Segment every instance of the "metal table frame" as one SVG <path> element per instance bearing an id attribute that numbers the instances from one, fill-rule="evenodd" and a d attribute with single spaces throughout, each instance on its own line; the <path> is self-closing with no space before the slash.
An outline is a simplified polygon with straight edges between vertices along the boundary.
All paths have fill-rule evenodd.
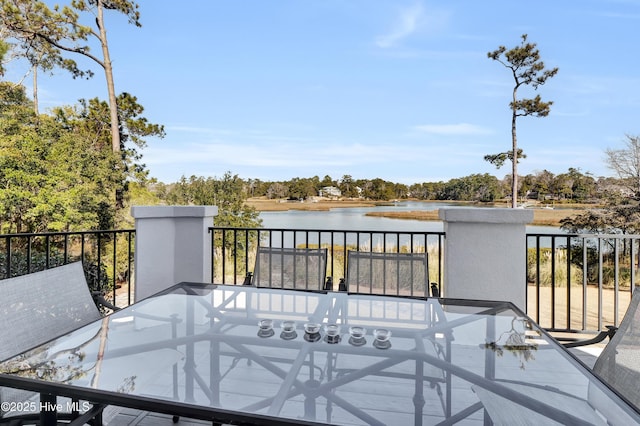
<path id="1" fill-rule="evenodd" d="M 154 296 L 185 294 L 186 317 L 172 322 L 184 321 L 186 335 L 177 335 L 174 325 L 169 338 L 106 352 L 106 356 L 115 357 L 162 348 L 185 347 L 185 392 L 183 401 L 178 400 L 177 390 L 173 390 L 175 400 L 116 392 L 52 382 L 9 374 L 0 374 L 0 385 L 24 389 L 41 393 L 45 401 L 55 401 L 55 397 L 62 396 L 89 401 L 96 405 L 114 405 L 177 416 L 209 420 L 215 423 L 282 425 L 309 425 L 326 423 L 317 419 L 315 400 L 321 397 L 327 400 L 327 421 L 331 420 L 333 404 L 347 411 L 369 424 L 379 425 L 383 423 L 335 393 L 335 389 L 366 376 L 380 374 L 413 381 L 415 385 L 413 400 L 415 425 L 422 424 L 422 408 L 425 402 L 424 382 L 442 384 L 445 389 L 443 400 L 443 424 L 452 424 L 482 409 L 479 402 L 452 413 L 452 375 L 482 387 L 531 409 L 544 412 L 561 423 L 578 423 L 579 419 L 561 410 L 514 391 L 495 380 L 494 355 L 486 350 L 483 376 L 451 363 L 451 345 L 454 340 L 453 329 L 478 320 L 487 320 L 486 328 L 488 338 L 496 333 L 489 319 L 505 311 L 512 311 L 535 324 L 510 303 L 444 299 L 406 298 L 367 295 L 368 300 L 392 303 L 405 301 L 430 306 L 432 316 L 420 327 L 410 329 L 394 328 L 397 337 L 416 340 L 413 350 L 386 349 L 310 343 L 299 340 L 263 339 L 256 336 L 236 335 L 223 331 L 224 326 L 256 326 L 256 318 L 260 313 L 232 316 L 227 312 L 232 309 L 234 297 L 262 292 L 303 295 L 307 292 L 287 290 L 258 289 L 239 286 L 220 286 L 196 283 L 180 283 Z M 281 378 L 280 391 L 272 397 L 232 410 L 219 407 L 220 400 L 218 384 L 222 378 L 220 356 L 240 356 Z M 363 296 L 340 293 L 308 292 L 318 303 L 315 311 L 308 313 L 308 319 L 320 322 L 337 322 L 347 325 L 355 317 L 347 310 L 347 304 Z M 294 357 L 284 359 L 290 367 L 286 370 L 251 348 L 254 347 L 282 347 L 297 351 Z M 210 347 L 210 377 L 205 381 L 195 366 L 194 344 L 207 341 Z M 286 400 L 298 395 L 305 395 L 304 418 L 280 417 L 279 413 Z M 344 371 L 333 367 L 333 361 L 353 355 L 381 359 L 360 368 Z M 223 304 L 214 307 L 196 296 L 217 289 L 229 289 L 230 295 Z M 193 320 L 196 303 L 207 311 L 210 323 L 206 332 L 196 332 Z M 313 380 L 316 352 L 327 355 L 328 364 L 326 381 Z M 385 372 L 388 367 L 404 361 L 415 362 L 415 371 L 411 375 Z M 474 308 L 476 313 L 449 320 L 442 307 Z M 442 352 L 435 356 L 425 351 L 424 342 L 437 337 L 442 344 Z M 428 364 L 442 370 L 443 376 L 441 380 L 425 375 L 424 366 Z M 197 403 L 194 394 L 196 387 L 208 395 L 211 405 L 207 406 Z M 542 338 L 551 342 L 548 349 L 563 351 L 546 333 L 536 328 Z M 43 424 L 55 424 L 55 412 L 42 412 Z M 305 367 L 309 368 L 309 381 L 298 380 L 298 373 Z M 628 414 L 640 419 L 640 415 L 634 407 L 627 407 Z M 587 369 L 574 358 L 576 369 Z M 600 382 L 602 388 L 620 397 Z M 135 309 L 136 304 L 119 312 Z M 266 414 L 255 412 L 266 408 Z M 174 366 L 174 386 L 177 372 Z M 393 321 L 389 320 L 390 328 L 394 327 Z M 566 351 L 566 357 L 574 357 Z"/>

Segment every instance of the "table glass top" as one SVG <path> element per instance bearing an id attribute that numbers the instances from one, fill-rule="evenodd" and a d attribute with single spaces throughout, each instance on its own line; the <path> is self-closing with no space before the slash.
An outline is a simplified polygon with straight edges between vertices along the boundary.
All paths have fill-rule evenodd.
<path id="1" fill-rule="evenodd" d="M 551 418 L 562 425 L 580 420 L 595 424 L 627 424 L 640 422 L 639 415 L 512 304 L 438 299 L 416 299 L 340 293 L 320 293 L 236 286 L 181 284 L 0 364 L 0 373 L 82 388 L 90 394 L 92 389 L 161 400 L 233 413 L 255 414 L 264 419 L 285 419 L 337 424 L 436 424 L 443 421 L 483 424 L 485 413 L 497 417 L 496 410 L 539 424 Z"/>

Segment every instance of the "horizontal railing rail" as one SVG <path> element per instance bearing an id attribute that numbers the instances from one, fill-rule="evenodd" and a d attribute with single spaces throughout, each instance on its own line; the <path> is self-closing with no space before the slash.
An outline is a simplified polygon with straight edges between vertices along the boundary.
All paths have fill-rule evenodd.
<path id="1" fill-rule="evenodd" d="M 0 280 L 43 270 L 77 261 L 82 261 L 90 290 L 102 292 L 110 301 L 121 307 L 133 303 L 133 282 L 135 229 L 111 230 L 66 232 L 0 234 Z"/>
<path id="2" fill-rule="evenodd" d="M 625 313 L 638 277 L 637 271 L 640 260 L 640 235 L 553 234 L 527 233 L 527 314 L 549 331 L 560 332 L 595 332 L 603 329 L 608 325 L 618 325 Z"/>
<path id="3" fill-rule="evenodd" d="M 440 291 L 443 280 L 443 258 L 444 232 L 410 232 L 350 230 L 289 229 L 257 228 L 209 227 L 212 241 L 212 282 L 227 284 L 242 284 L 248 274 L 253 272 L 257 247 L 261 246 L 291 248 L 328 248 L 326 277 L 330 277 L 334 289 L 338 291 L 340 280 L 346 278 L 348 251 L 353 250 L 392 253 L 427 253 L 429 264 L 429 282 L 436 283 Z"/>

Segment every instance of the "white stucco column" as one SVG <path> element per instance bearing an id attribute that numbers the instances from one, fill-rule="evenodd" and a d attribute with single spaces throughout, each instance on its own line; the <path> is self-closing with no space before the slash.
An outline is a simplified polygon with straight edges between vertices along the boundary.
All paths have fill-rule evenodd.
<path id="1" fill-rule="evenodd" d="M 439 212 L 440 218 L 444 221 L 445 241 L 444 274 L 444 297 L 456 298 L 509 301 L 526 311 L 526 224 L 533 220 L 533 211 L 524 209 L 486 208 L 442 208 Z"/>
<path id="2" fill-rule="evenodd" d="M 213 219 L 219 210 L 214 206 L 133 206 L 131 211 L 135 221 L 136 236 L 135 243 L 135 300 L 137 301 L 182 281 L 201 282 L 211 282 L 211 238 L 207 228 L 213 226 Z"/>

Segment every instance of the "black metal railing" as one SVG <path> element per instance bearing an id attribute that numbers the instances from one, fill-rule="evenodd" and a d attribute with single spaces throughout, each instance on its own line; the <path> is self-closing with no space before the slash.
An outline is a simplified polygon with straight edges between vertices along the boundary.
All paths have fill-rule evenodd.
<path id="1" fill-rule="evenodd" d="M 353 250 L 390 253 L 428 253 L 429 281 L 437 284 L 440 291 L 443 280 L 443 254 L 444 232 L 408 232 L 344 230 L 277 229 L 255 228 L 209 227 L 212 241 L 212 280 L 217 283 L 228 284 L 242 284 L 248 273 L 253 272 L 257 247 L 261 246 L 291 248 L 328 248 L 326 277 L 331 277 L 335 291 L 339 288 L 340 280 L 346 277 L 348 254 L 348 250 Z"/>
<path id="2" fill-rule="evenodd" d="M 638 266 L 640 259 L 640 235 L 538 234 L 527 234 L 527 313 L 543 327 L 551 331 L 565 332 L 594 331 L 603 330 L 606 325 L 618 325 L 625 313 L 634 288 L 638 283 Z"/>
<path id="3" fill-rule="evenodd" d="M 626 311 L 634 287 L 639 284 L 640 235 L 543 234 L 530 232 L 527 236 L 527 313 L 543 327 L 551 331 L 573 332 L 602 330 L 608 325 L 618 325 Z M 334 289 L 338 289 L 340 279 L 346 277 L 348 250 L 394 253 L 428 253 L 429 282 L 435 282 L 442 293 L 443 277 L 444 232 L 414 232 L 213 227 L 209 229 L 212 243 L 212 278 L 215 283 L 242 284 L 248 273 L 253 271 L 258 246 L 298 248 L 328 248 L 326 277 L 332 277 Z M 0 279 L 38 271 L 75 261 L 83 261 L 90 288 L 103 292 L 120 307 L 133 303 L 133 283 L 135 229 L 121 230 L 19 234 L 0 234 Z"/>
<path id="4" fill-rule="evenodd" d="M 69 232 L 0 234 L 0 280 L 43 270 L 77 261 L 82 261 L 90 290 L 102 291 L 109 300 L 119 306 L 126 306 L 133 302 L 134 241 L 135 237 L 135 230 L 116 230 Z"/>
<path id="5" fill-rule="evenodd" d="M 640 235 L 600 235 L 527 233 L 527 283 L 523 283 L 527 288 L 527 313 L 543 327 L 553 332 L 594 332 L 604 329 L 606 325 L 618 325 L 625 312 L 638 276 L 637 269 L 640 262 Z M 300 248 L 324 247 L 328 249 L 327 276 L 332 278 L 334 289 L 338 289 L 340 279 L 346 277 L 348 250 L 398 253 L 427 252 L 429 261 L 429 282 L 435 282 L 442 293 L 443 271 L 444 232 L 412 232 L 249 228 L 211 227 L 210 231 L 212 242 L 212 278 L 214 282 L 226 284 L 242 284 L 247 274 L 253 271 L 257 246 Z"/>

